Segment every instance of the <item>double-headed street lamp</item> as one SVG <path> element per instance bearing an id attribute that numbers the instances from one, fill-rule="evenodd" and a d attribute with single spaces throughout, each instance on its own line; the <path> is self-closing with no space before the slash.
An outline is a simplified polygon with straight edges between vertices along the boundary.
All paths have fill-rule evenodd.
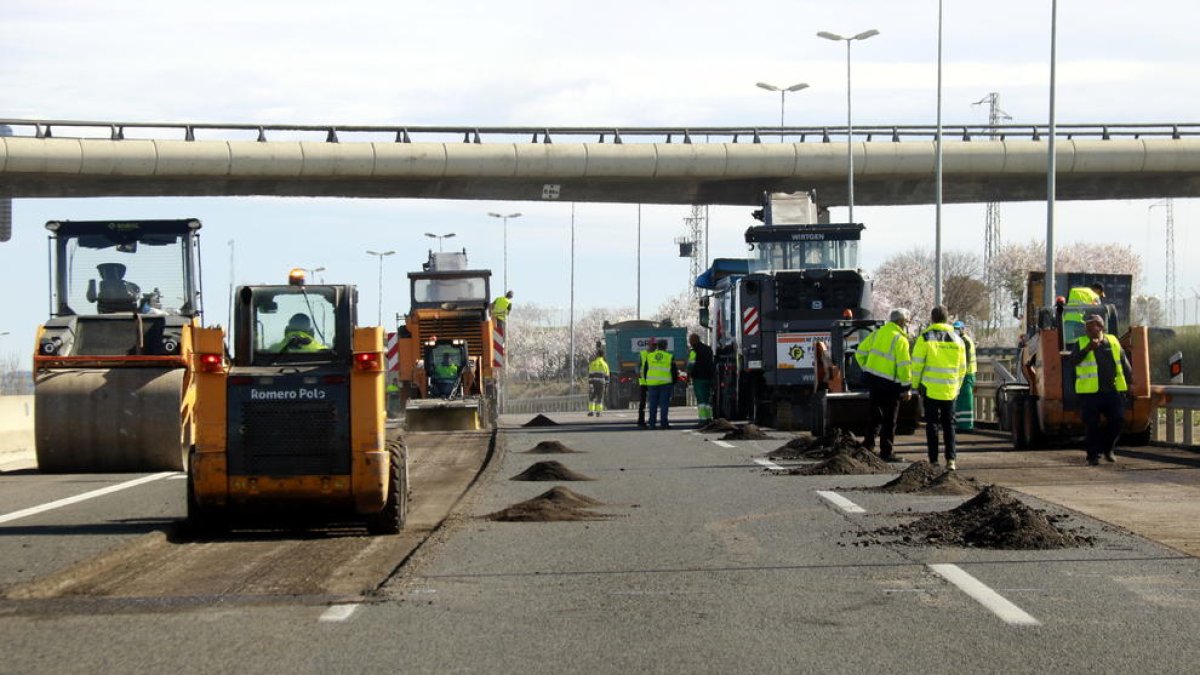
<path id="1" fill-rule="evenodd" d="M 368 250 L 367 254 L 378 257 L 379 261 L 378 292 L 378 304 L 377 325 L 382 325 L 382 301 L 383 293 L 382 289 L 383 271 L 383 258 L 395 254 L 395 250 L 390 250 L 383 252 L 379 252 Z"/>
<path id="2" fill-rule="evenodd" d="M 451 238 L 457 235 L 454 233 L 449 233 L 442 235 L 431 233 L 425 233 L 425 237 L 433 238 L 437 239 L 439 244 L 439 252 L 443 251 L 443 240 L 447 238 Z"/>
<path id="3" fill-rule="evenodd" d="M 854 222 L 853 216 L 854 198 L 854 184 L 852 130 L 851 76 L 851 43 L 856 40 L 864 40 L 879 34 L 879 30 L 871 29 L 849 37 L 844 37 L 834 33 L 824 31 L 816 33 L 820 37 L 835 41 L 845 41 L 847 49 L 847 138 L 848 170 L 848 196 L 849 222 Z"/>
<path id="4" fill-rule="evenodd" d="M 507 279 L 507 219 L 521 217 L 521 213 L 502 214 L 493 212 L 487 214 L 491 217 L 501 218 L 503 222 L 503 292 L 509 290 Z"/>
<path id="5" fill-rule="evenodd" d="M 785 139 L 782 131 L 785 125 L 785 99 L 786 93 L 799 91 L 809 87 L 808 83 L 799 83 L 783 88 L 764 82 L 757 82 L 756 86 L 762 89 L 773 92 L 778 91 L 781 97 L 780 124 L 781 131 L 780 136 L 780 142 L 783 143 Z"/>

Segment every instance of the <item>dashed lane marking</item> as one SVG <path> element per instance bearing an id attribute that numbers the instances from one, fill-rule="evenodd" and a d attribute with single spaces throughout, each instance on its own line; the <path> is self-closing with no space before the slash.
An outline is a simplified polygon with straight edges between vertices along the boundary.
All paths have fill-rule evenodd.
<path id="1" fill-rule="evenodd" d="M 357 603 L 333 604 L 321 614 L 318 620 L 320 622 L 333 623 L 347 621 L 356 611 L 361 605 Z"/>
<path id="2" fill-rule="evenodd" d="M 81 502 L 120 491 L 154 481 L 178 475 L 178 472 L 171 471 L 153 474 L 114 485 L 36 506 L 24 509 L 0 516 L 0 523 L 5 523 Z"/>
<path id="3" fill-rule="evenodd" d="M 833 491 L 829 491 L 817 490 L 816 494 L 830 502 L 845 512 L 858 514 L 867 512 L 863 508 L 850 500 Z"/>
<path id="4" fill-rule="evenodd" d="M 781 471 L 785 470 L 785 467 L 779 465 L 767 459 L 759 458 L 755 458 L 754 462 L 770 470 L 775 471 Z"/>
<path id="5" fill-rule="evenodd" d="M 717 440 L 712 442 L 716 445 L 727 448 L 732 448 L 737 447 L 732 444 L 724 441 Z"/>
<path id="6" fill-rule="evenodd" d="M 1042 625 L 1039 621 L 1016 605 L 954 564 L 930 564 L 928 567 L 967 594 L 1009 624 L 1031 626 Z"/>

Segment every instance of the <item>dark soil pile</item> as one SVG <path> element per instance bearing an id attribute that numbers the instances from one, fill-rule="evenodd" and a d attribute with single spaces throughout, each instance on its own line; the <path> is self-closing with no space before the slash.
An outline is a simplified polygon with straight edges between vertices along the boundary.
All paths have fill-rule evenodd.
<path id="1" fill-rule="evenodd" d="M 884 492 L 897 493 L 912 493 L 946 495 L 973 495 L 980 490 L 974 479 L 963 478 L 955 471 L 944 470 L 926 461 L 920 461 L 912 464 L 895 479 L 877 488 L 865 488 Z"/>
<path id="2" fill-rule="evenodd" d="M 1096 538 L 1057 527 L 1056 523 L 1064 519 L 1060 516 L 1052 516 L 1027 506 L 1006 489 L 989 484 L 973 498 L 949 511 L 930 514 L 908 524 L 876 530 L 873 534 L 896 536 L 900 538 L 899 543 L 917 545 L 926 544 L 999 549 L 1042 550 L 1094 545 Z"/>
<path id="3" fill-rule="evenodd" d="M 536 463 L 509 480 L 524 481 L 590 481 L 595 479 L 569 469 L 559 462 L 551 460 Z"/>
<path id="4" fill-rule="evenodd" d="M 564 445 L 558 441 L 552 440 L 550 441 L 542 441 L 538 443 L 532 448 L 524 452 L 531 454 L 563 454 L 576 453 L 581 452 Z"/>
<path id="5" fill-rule="evenodd" d="M 511 506 L 483 517 L 490 520 L 505 522 L 555 522 L 606 519 L 607 515 L 587 510 L 603 503 L 560 486 L 556 487 L 534 498 Z"/>
<path id="6" fill-rule="evenodd" d="M 558 426 L 558 423 L 541 414 L 539 414 L 521 426 L 526 427 L 543 427 Z"/>
<path id="7" fill-rule="evenodd" d="M 838 428 L 828 430 L 823 436 L 815 437 L 807 433 L 801 434 L 784 445 L 769 453 L 767 457 L 774 459 L 827 459 L 840 452 L 851 452 L 864 448 L 853 434 Z"/>
<path id="8" fill-rule="evenodd" d="M 836 453 L 824 460 L 814 465 L 788 470 L 787 475 L 867 475 L 893 472 L 893 466 L 882 460 L 862 446 L 853 450 L 839 449 Z"/>
<path id="9" fill-rule="evenodd" d="M 737 427 L 732 423 L 726 419 L 722 418 L 717 418 L 709 422 L 697 430 L 701 433 L 725 433 L 735 431 Z"/>
<path id="10" fill-rule="evenodd" d="M 770 438 L 767 434 L 763 432 L 760 428 L 753 424 L 749 424 L 742 425 L 738 425 L 734 430 L 730 431 L 723 436 L 721 440 L 762 440 Z"/>

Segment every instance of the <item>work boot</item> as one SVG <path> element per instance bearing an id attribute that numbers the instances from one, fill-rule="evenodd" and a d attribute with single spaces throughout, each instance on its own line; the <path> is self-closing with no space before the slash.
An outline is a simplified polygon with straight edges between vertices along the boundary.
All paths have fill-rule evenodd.
<path id="1" fill-rule="evenodd" d="M 587 414 L 588 417 L 591 417 L 595 414 L 591 411 L 590 410 Z"/>
<path id="2" fill-rule="evenodd" d="M 946 461 L 946 467 L 948 471 L 956 471 L 956 462 L 953 458 Z"/>
<path id="3" fill-rule="evenodd" d="M 930 456 L 929 458 L 928 456 L 928 461 L 931 465 L 936 466 L 938 466 L 939 462 L 937 456 Z"/>
<path id="4" fill-rule="evenodd" d="M 1113 450 L 1106 450 L 1103 456 L 1106 461 L 1112 463 L 1116 462 L 1115 454 Z"/>

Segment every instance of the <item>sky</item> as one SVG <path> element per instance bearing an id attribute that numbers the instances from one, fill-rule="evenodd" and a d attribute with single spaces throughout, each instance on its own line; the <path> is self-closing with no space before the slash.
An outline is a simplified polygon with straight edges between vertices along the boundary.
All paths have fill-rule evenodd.
<path id="1" fill-rule="evenodd" d="M 849 35 L 875 27 L 881 35 L 853 45 L 854 124 L 933 124 L 936 112 L 937 0 L 758 1 L 749 5 L 705 0 L 607 3 L 529 0 L 434 2 L 345 0 L 337 4 L 299 0 L 134 1 L 50 0 L 6 6 L 0 56 L 0 118 L 279 124 L 537 126 L 777 126 L 780 96 L 754 87 L 756 82 L 811 85 L 787 97 L 788 125 L 844 125 L 846 112 L 845 47 L 816 37 L 821 30 Z M 67 219 L 200 218 L 207 323 L 224 323 L 230 283 L 280 283 L 291 267 L 324 268 L 324 281 L 359 285 L 361 322 L 391 324 L 408 306 L 407 272 L 417 270 L 438 242 L 423 235 L 456 233 L 445 248 L 466 248 L 473 268 L 492 268 L 494 292 L 504 286 L 504 235 L 495 213 L 522 213 L 507 225 L 507 284 L 520 302 L 567 308 L 572 298 L 570 203 L 426 200 L 244 197 L 24 199 L 14 202 L 14 236 L 0 245 L 0 287 L 9 289 L 0 329 L 0 354 L 30 352 L 35 328 L 48 316 L 45 221 Z M 1200 51 L 1192 34 L 1200 9 L 1185 1 L 1064 0 L 1058 4 L 1057 122 L 1193 122 L 1200 95 Z M 965 0 L 944 1 L 943 119 L 946 124 L 986 124 L 987 111 L 974 103 L 993 91 L 1016 124 L 1048 121 L 1050 4 L 1047 0 L 1011 0 L 1002 5 Z M 638 205 L 581 203 L 574 206 L 574 296 L 577 313 L 592 307 L 633 306 L 637 301 Z M 1056 241 L 1116 241 L 1147 255 L 1146 289 L 1154 294 L 1164 289 L 1164 211 L 1145 199 L 1056 203 Z M 644 315 L 689 286 L 689 260 L 679 257 L 674 239 L 684 234 L 688 206 L 641 206 L 641 304 Z M 867 270 L 913 246 L 933 247 L 934 206 L 857 207 L 855 217 L 867 225 L 861 252 Z M 1191 299 L 1200 288 L 1200 267 L 1188 262 L 1200 244 L 1191 227 L 1200 215 L 1197 199 L 1175 200 L 1178 296 Z M 708 213 L 711 257 L 745 256 L 744 230 L 754 223 L 746 207 L 713 206 Z M 985 205 L 946 205 L 943 215 L 945 249 L 982 252 Z M 1011 242 L 1045 238 L 1046 204 L 1002 203 L 1001 236 Z M 380 261 L 365 251 L 397 251 L 383 260 L 380 303 Z M 845 208 L 835 207 L 831 219 L 845 220 Z"/>

